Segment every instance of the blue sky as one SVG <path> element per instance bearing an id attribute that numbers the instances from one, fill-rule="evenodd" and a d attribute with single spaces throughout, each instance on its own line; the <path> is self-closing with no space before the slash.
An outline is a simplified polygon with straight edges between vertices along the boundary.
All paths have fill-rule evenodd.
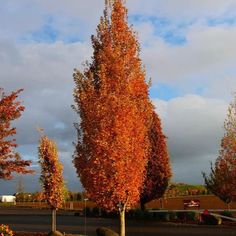
<path id="1" fill-rule="evenodd" d="M 165 133 L 168 137 L 168 144 L 173 170 L 173 181 L 195 183 L 202 183 L 201 171 L 208 171 L 210 167 L 210 161 L 214 161 L 218 154 L 220 140 L 223 134 L 222 128 L 228 105 L 232 97 L 232 92 L 236 90 L 236 50 L 235 46 L 236 36 L 236 0 L 148 0 L 144 3 L 140 0 L 128 0 L 129 22 L 137 32 L 141 47 L 141 57 L 146 70 L 147 80 L 152 79 L 152 86 L 150 90 L 150 95 L 162 120 L 162 125 Z M 38 181 L 39 171 L 37 163 L 37 150 L 38 136 L 35 126 L 43 126 L 47 134 L 58 142 L 60 156 L 65 167 L 64 175 L 71 190 L 82 189 L 71 162 L 73 151 L 72 142 L 76 140 L 73 124 L 77 119 L 70 106 L 73 102 L 72 94 L 74 86 L 72 76 L 74 68 L 82 69 L 82 63 L 91 57 L 92 53 L 90 38 L 96 31 L 96 26 L 102 13 L 104 5 L 104 0 L 54 0 L 50 1 L 42 0 L 31 1 L 27 0 L 12 0 L 2 2 L 0 8 L 0 85 L 8 91 L 23 87 L 25 89 L 21 97 L 24 102 L 26 109 L 21 119 L 16 122 L 18 130 L 17 138 L 19 145 L 18 149 L 24 158 L 31 158 L 37 171 L 37 175 L 33 177 L 25 176 L 25 187 L 29 192 L 39 188 Z M 16 181 L 5 182 L 1 181 L 0 193 L 6 190 L 6 186 L 11 186 L 11 191 L 14 192 Z"/>

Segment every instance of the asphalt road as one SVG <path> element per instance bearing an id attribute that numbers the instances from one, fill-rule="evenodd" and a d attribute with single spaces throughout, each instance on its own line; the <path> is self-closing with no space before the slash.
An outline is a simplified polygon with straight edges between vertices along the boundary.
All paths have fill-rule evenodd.
<path id="1" fill-rule="evenodd" d="M 126 235 L 129 236 L 232 236 L 236 235 L 236 227 L 212 226 L 190 226 L 167 224 L 162 224 L 152 221 L 140 221 L 128 220 L 126 226 Z M 50 212 L 46 210 L 18 209 L 14 209 L 0 208 L 0 224 L 8 224 L 14 231 L 45 232 L 50 232 Z M 86 231 L 86 235 L 91 236 L 95 236 L 96 227 L 97 228 L 102 226 L 111 228 L 117 231 L 118 229 L 118 219 L 86 218 L 86 229 L 85 227 L 85 218 L 76 216 L 71 212 L 59 212 L 57 218 L 58 231 L 70 233 L 79 234 L 85 234 L 85 229 Z"/>

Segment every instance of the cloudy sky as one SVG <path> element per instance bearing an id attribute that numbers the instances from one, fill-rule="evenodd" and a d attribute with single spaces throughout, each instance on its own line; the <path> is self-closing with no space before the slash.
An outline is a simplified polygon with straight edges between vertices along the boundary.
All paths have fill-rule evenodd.
<path id="1" fill-rule="evenodd" d="M 173 171 L 173 181 L 202 184 L 201 171 L 208 171 L 210 167 L 210 161 L 214 161 L 218 154 L 220 140 L 223 134 L 223 125 L 228 105 L 232 97 L 232 92 L 236 90 L 236 46 L 236 0 L 157 0 L 128 0 L 127 5 L 129 12 L 129 21 L 137 32 L 141 45 L 141 56 L 147 72 L 147 79 L 152 78 L 152 87 L 150 91 L 150 95 L 162 120 L 163 129 L 168 138 L 168 144 Z M 72 142 L 76 139 L 73 123 L 77 118 L 70 107 L 73 102 L 72 93 L 74 85 L 72 75 L 74 68 L 82 68 L 81 64 L 87 59 L 90 59 L 92 51 L 90 37 L 94 33 L 104 6 L 104 0 L 20 0 L 2 0 L 0 6 L 0 86 L 9 92 L 18 88 L 25 88 L 20 98 L 24 103 L 26 109 L 21 119 L 16 122 L 18 130 L 17 141 L 19 145 L 18 150 L 24 159 L 32 159 L 34 168 L 38 171 L 35 176 L 24 176 L 25 191 L 34 191 L 39 189 L 38 178 L 40 173 L 37 164 L 37 145 L 39 137 L 36 131 L 37 126 L 43 127 L 48 135 L 57 141 L 60 152 L 60 157 L 65 167 L 64 175 L 70 189 L 75 190 L 82 189 L 71 162 L 73 150 Z M 15 181 L 0 181 L 0 193 L 12 193 L 16 191 L 18 176 Z"/>

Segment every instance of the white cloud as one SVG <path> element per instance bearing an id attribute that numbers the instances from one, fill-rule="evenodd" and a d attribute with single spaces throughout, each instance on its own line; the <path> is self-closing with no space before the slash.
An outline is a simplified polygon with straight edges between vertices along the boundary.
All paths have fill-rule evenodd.
<path id="1" fill-rule="evenodd" d="M 204 87 L 205 96 L 219 97 L 224 97 L 228 99 L 236 85 L 236 72 L 235 68 L 236 60 L 236 50 L 234 46 L 234 43 L 236 39 L 236 27 L 232 26 L 220 25 L 212 27 L 202 24 L 196 24 L 187 30 L 186 35 L 186 43 L 179 45 L 172 45 L 167 43 L 162 39 L 155 35 L 153 27 L 146 27 L 147 23 L 145 23 L 145 28 L 141 25 L 136 28 L 139 30 L 139 35 L 144 35 L 141 37 L 143 46 L 142 51 L 142 55 L 143 61 L 146 67 L 148 77 L 152 77 L 154 84 L 159 82 L 172 84 L 173 85 L 184 93 L 189 92 L 196 93 L 196 89 Z M 151 34 L 151 29 L 153 29 Z"/>
<path id="2" fill-rule="evenodd" d="M 65 44 L 61 42 L 57 42 L 53 44 L 32 44 L 22 45 L 8 44 L 8 48 L 4 47 L 7 43 L 0 41 L 0 48 L 4 48 L 0 57 L 1 62 L 0 67 L 1 71 L 2 85 L 8 87 L 15 88 L 23 86 L 26 90 L 29 89 L 29 91 L 42 89 L 49 89 L 56 90 L 57 87 L 72 87 L 71 78 L 74 68 L 81 67 L 81 63 L 90 58 L 91 52 L 90 46 L 85 43 L 81 43 Z"/>
<path id="3" fill-rule="evenodd" d="M 186 35 L 187 42 L 183 45 L 172 46 L 160 40 L 153 40 L 153 44 L 152 47 L 144 48 L 143 53 L 145 61 L 149 66 L 150 61 L 156 62 L 156 67 L 150 70 L 159 75 L 159 79 L 168 80 L 173 80 L 200 75 L 209 76 L 217 75 L 218 71 L 223 75 L 221 71 L 230 67 L 232 67 L 236 59 L 236 51 L 233 46 L 236 38 L 236 28 L 232 27 L 227 28 L 219 26 L 217 27 L 206 27 L 198 28 L 198 26 L 190 28 L 192 29 Z"/>
<path id="4" fill-rule="evenodd" d="M 229 14 L 235 10 L 236 6 L 236 2 L 233 0 L 186 0 L 149 0 L 144 4 L 142 0 L 129 0 L 128 3 L 129 8 L 131 11 L 131 13 L 135 13 L 151 15 L 170 18 L 177 20 L 187 20 L 196 18 L 211 17 L 215 17 L 223 15 L 227 13 Z"/>
<path id="5" fill-rule="evenodd" d="M 189 182 L 194 181 L 201 181 L 201 171 L 206 170 L 206 166 L 210 169 L 209 163 L 217 158 L 220 145 L 220 141 L 223 135 L 223 125 L 228 105 L 224 100 L 218 99 L 212 99 L 194 95 L 187 95 L 183 97 L 178 97 L 168 101 L 154 100 L 154 104 L 156 105 L 156 109 L 162 120 L 162 124 L 165 134 L 168 138 L 168 145 L 171 159 L 175 171 L 174 175 L 174 179 L 184 179 Z M 196 175 L 192 177 L 186 171 L 184 176 L 182 170 L 186 169 L 187 167 L 198 173 L 198 178 L 196 179 Z"/>
<path id="6" fill-rule="evenodd" d="M 81 63 L 91 55 L 91 49 L 85 44 L 80 43 L 68 44 L 58 42 L 54 44 L 35 44 L 20 46 L 9 45 L 7 56 L 2 58 L 2 63 L 0 63 L 0 71 L 1 85 L 8 91 L 20 88 L 24 88 L 20 98 L 24 103 L 26 109 L 19 121 L 17 121 L 18 131 L 18 138 L 19 144 L 24 145 L 36 143 L 38 139 L 38 135 L 36 131 L 36 126 L 41 126 L 52 136 L 58 138 L 59 140 L 72 142 L 75 135 L 73 124 L 76 120 L 75 115 L 71 108 L 73 101 L 72 95 L 74 84 L 72 74 L 74 68 L 81 67 Z M 59 123 L 64 125 L 66 129 L 59 129 L 53 125 Z M 15 55 L 21 59 L 15 60 Z M 0 43 L 0 47 L 5 45 Z"/>
<path id="7" fill-rule="evenodd" d="M 68 15 L 71 17 L 75 16 L 81 19 L 83 19 L 83 21 L 91 21 L 91 18 L 95 18 L 97 20 L 96 18 L 100 17 L 101 13 L 102 9 L 103 11 L 104 3 L 106 1 L 100 0 L 95 0 L 97 1 L 91 0 L 85 0 L 87 1 L 81 0 L 63 0 L 57 1 L 59 0 L 53 0 L 49 2 L 46 0 L 42 0 L 38 1 L 38 4 L 43 6 L 44 10 L 47 10 L 49 13 L 54 14 Z"/>

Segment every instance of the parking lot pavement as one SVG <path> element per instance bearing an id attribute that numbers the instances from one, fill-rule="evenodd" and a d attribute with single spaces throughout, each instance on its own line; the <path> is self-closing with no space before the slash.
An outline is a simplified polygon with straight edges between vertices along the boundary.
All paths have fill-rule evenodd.
<path id="1" fill-rule="evenodd" d="M 127 236 L 232 236 L 236 235 L 236 227 L 212 226 L 197 226 L 169 224 L 162 224 L 155 221 L 131 220 L 127 220 L 126 227 Z M 49 210 L 18 209 L 14 209 L 0 208 L 0 224 L 9 224 L 12 229 L 16 231 L 43 232 L 49 232 L 50 230 L 51 218 Z M 74 216 L 73 212 L 59 212 L 57 219 L 57 229 L 63 232 L 78 234 L 84 234 L 85 230 L 85 218 L 83 217 Z M 96 236 L 95 232 L 98 227 L 109 227 L 116 231 L 118 230 L 118 219 L 91 218 L 86 217 L 86 234 L 90 236 Z"/>

